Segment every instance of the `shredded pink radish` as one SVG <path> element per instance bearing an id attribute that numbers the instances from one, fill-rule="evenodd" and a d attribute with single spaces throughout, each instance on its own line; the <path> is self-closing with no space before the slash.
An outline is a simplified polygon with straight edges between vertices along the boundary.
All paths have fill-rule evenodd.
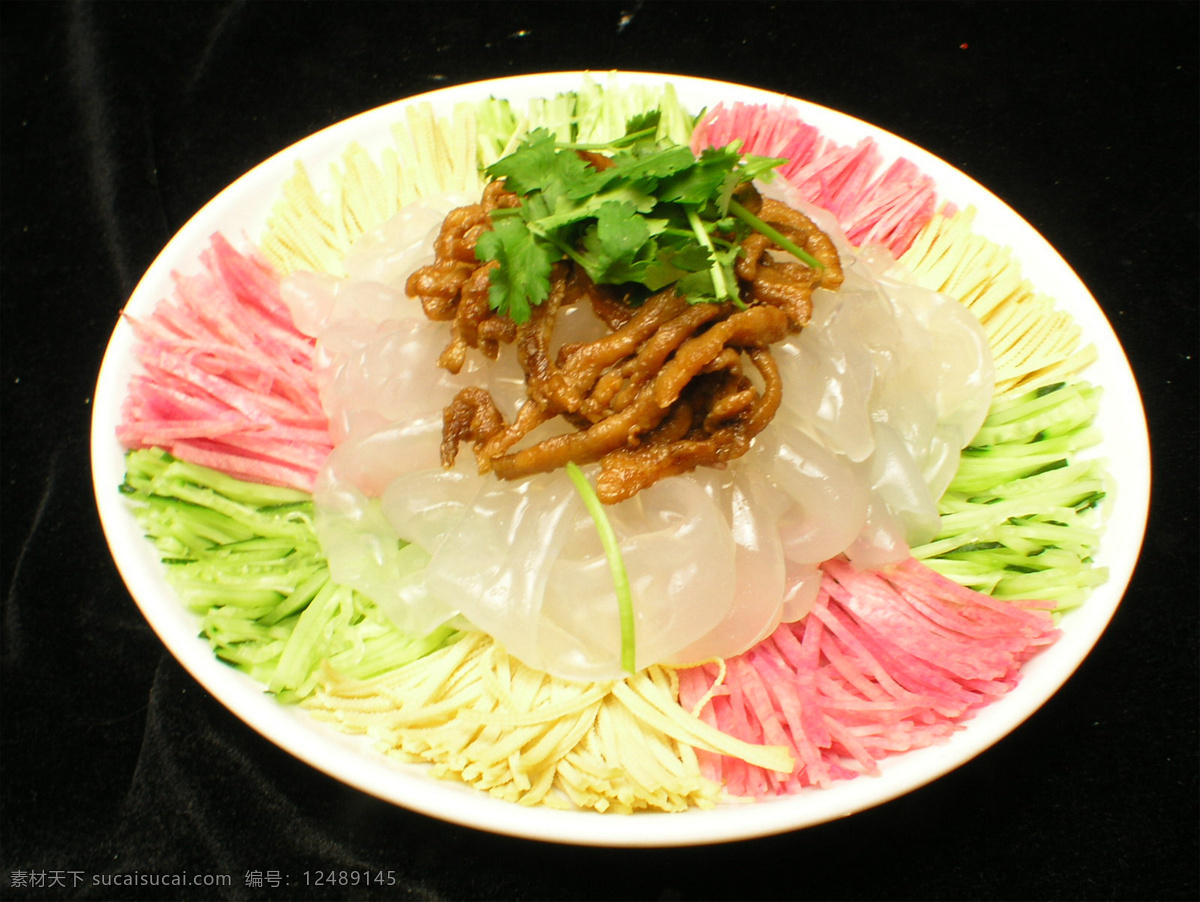
<path id="1" fill-rule="evenodd" d="M 144 320 L 128 318 L 138 339 L 136 355 L 143 372 L 132 377 L 117 438 L 127 447 L 163 447 L 175 456 L 249 480 L 311 490 L 319 467 L 333 448 L 313 373 L 313 340 L 296 330 L 279 294 L 280 278 L 262 260 L 238 252 L 218 233 L 201 259 L 202 269 L 197 274 L 175 277 L 177 291 Z"/>
<path id="2" fill-rule="evenodd" d="M 882 160 L 876 143 L 868 137 L 852 147 L 838 145 L 824 137 L 792 108 L 739 103 L 718 105 L 701 119 L 693 133 L 693 150 L 712 146 L 724 146 L 736 139 L 742 141 L 744 152 L 790 160 L 777 171 L 798 190 L 804 200 L 832 212 L 854 245 L 882 244 L 899 257 L 937 210 L 933 181 L 908 160 L 898 159 L 879 174 Z"/>
<path id="3" fill-rule="evenodd" d="M 876 771 L 880 758 L 943 741 L 975 711 L 1016 685 L 1022 663 L 1058 637 L 1045 601 L 1001 602 L 958 585 L 912 559 L 879 572 L 859 571 L 842 558 L 824 563 L 822 589 L 813 611 L 799 623 L 781 625 L 770 637 L 745 654 L 726 662 L 726 678 L 717 686 L 718 666 L 712 663 L 680 671 L 680 703 L 691 710 L 711 691 L 712 696 L 699 713 L 706 722 L 741 740 L 786 746 L 798 762 L 794 773 L 782 776 L 715 753 L 699 753 L 705 776 L 724 781 L 732 794 L 762 798 Z"/>

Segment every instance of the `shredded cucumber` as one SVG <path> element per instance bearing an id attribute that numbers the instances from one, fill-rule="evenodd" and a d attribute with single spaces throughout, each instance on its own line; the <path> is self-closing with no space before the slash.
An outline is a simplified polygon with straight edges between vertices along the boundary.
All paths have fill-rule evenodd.
<path id="1" fill-rule="evenodd" d="M 655 110 L 660 114 L 656 139 L 677 144 L 688 144 L 697 118 L 686 111 L 681 105 L 673 85 L 669 84 L 663 86 L 639 85 L 619 87 L 613 83 L 602 84 L 588 78 L 575 97 L 575 135 L 573 140 L 582 143 L 592 143 L 609 141 L 622 135 L 630 119 Z"/>
<path id="2" fill-rule="evenodd" d="M 167 579 L 184 603 L 201 618 L 201 631 L 219 658 L 251 675 L 284 701 L 296 701 L 313 692 L 323 661 L 347 678 L 368 678 L 416 659 L 455 639 L 456 632 L 446 626 L 420 638 L 400 632 L 367 597 L 330 581 L 328 566 L 312 528 L 312 498 L 305 492 L 241 481 L 220 472 L 181 461 L 157 449 L 129 452 L 123 492 L 134 502 L 134 515 L 164 557 Z"/>
<path id="3" fill-rule="evenodd" d="M 476 137 L 480 170 L 485 169 L 510 151 L 510 144 L 518 131 L 519 121 L 508 100 L 493 97 L 476 105 Z"/>
<path id="4" fill-rule="evenodd" d="M 1083 603 L 1090 591 L 1107 578 L 1106 568 L 1093 566 L 1092 557 L 1099 543 L 1104 501 L 1110 491 L 1110 480 L 1101 461 L 1075 459 L 1078 452 L 1099 443 L 1100 433 L 1092 426 L 1101 390 L 1088 384 L 1057 383 L 1009 400 L 996 402 L 971 446 L 964 451 L 958 471 L 941 501 L 942 529 L 931 542 L 913 549 L 913 555 L 950 579 L 1000 599 L 1055 599 L 1058 613 Z"/>
<path id="5" fill-rule="evenodd" d="M 507 99 L 490 98 L 476 104 L 476 137 L 481 170 L 515 149 L 517 141 L 533 128 L 546 128 L 561 143 L 602 143 L 623 136 L 629 119 L 656 110 L 660 113 L 655 138 L 677 144 L 688 144 L 698 117 L 683 109 L 673 86 L 634 85 L 621 87 L 587 78 L 578 91 L 564 92 L 553 98 L 531 100 L 524 109 L 515 109 Z"/>

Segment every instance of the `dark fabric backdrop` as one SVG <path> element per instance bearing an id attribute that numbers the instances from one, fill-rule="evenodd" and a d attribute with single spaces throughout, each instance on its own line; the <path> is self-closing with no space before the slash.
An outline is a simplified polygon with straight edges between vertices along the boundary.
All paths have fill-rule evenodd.
<path id="1" fill-rule="evenodd" d="M 627 3 L 0 3 L 2 39 L 3 615 L 3 791 L 0 895 L 16 900 L 41 898 L 816 899 L 1197 899 L 1197 19 L 1197 3 Z M 111 326 L 138 278 L 175 231 L 205 202 L 253 165 L 305 135 L 363 110 L 434 87 L 515 73 L 587 68 L 659 70 L 749 83 L 831 106 L 914 140 L 992 189 L 1042 232 L 1089 285 L 1123 340 L 1144 393 L 1154 443 L 1155 481 L 1150 535 L 1129 595 L 1093 654 L 1053 700 L 1008 738 L 954 774 L 879 808 L 802 832 L 717 847 L 650 851 L 562 847 L 478 833 L 393 807 L 334 782 L 272 746 L 207 695 L 169 656 L 137 611 L 111 562 L 93 507 L 87 446 L 92 389 Z M 230 874 L 229 890 L 102 889 L 91 885 L 94 874 Z M 305 888 L 305 869 L 393 869 L 398 885 L 369 891 Z M 79 872 L 83 886 L 35 889 L 11 886 L 14 871 Z M 289 873 L 290 887 L 247 887 L 246 872 Z"/>

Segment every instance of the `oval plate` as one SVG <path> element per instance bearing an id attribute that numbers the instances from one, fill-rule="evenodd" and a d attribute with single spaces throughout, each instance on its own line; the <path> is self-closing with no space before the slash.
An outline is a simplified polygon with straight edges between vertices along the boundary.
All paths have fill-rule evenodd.
<path id="1" fill-rule="evenodd" d="M 980 711 L 946 743 L 883 760 L 878 774 L 769 801 L 668 814 L 617 815 L 520 807 L 460 784 L 433 779 L 421 766 L 396 764 L 371 750 L 365 743 L 316 722 L 299 709 L 278 704 L 253 680 L 216 659 L 206 641 L 197 636 L 197 619 L 185 609 L 166 582 L 154 546 L 143 535 L 117 488 L 124 476 L 123 450 L 114 436 L 134 365 L 132 329 L 122 320 L 111 337 L 96 386 L 91 441 L 94 486 L 102 524 L 116 564 L 136 603 L 169 650 L 204 688 L 264 737 L 316 768 L 371 795 L 431 816 L 487 831 L 563 843 L 633 847 L 662 847 L 729 841 L 784 832 L 847 816 L 916 789 L 970 760 L 1019 725 L 1056 692 L 1091 650 L 1113 615 L 1132 575 L 1145 531 L 1150 485 L 1149 448 L 1141 399 L 1122 348 L 1104 314 L 1081 281 L 1047 241 L 996 196 L 943 161 L 912 144 L 860 120 L 794 98 L 724 82 L 651 73 L 623 72 L 597 76 L 620 85 L 673 83 L 685 109 L 697 111 L 723 101 L 792 106 L 827 137 L 845 145 L 873 137 L 886 161 L 905 156 L 934 179 L 939 198 L 978 209 L 973 231 L 1012 249 L 1025 277 L 1075 319 L 1099 356 L 1085 376 L 1105 389 L 1097 423 L 1105 438 L 1098 452 L 1119 477 L 1097 565 L 1109 567 L 1109 578 L 1084 605 L 1063 617 L 1061 640 L 1027 664 L 1016 689 Z M 407 104 L 430 102 L 436 110 L 492 96 L 509 99 L 519 109 L 529 100 L 580 88 L 584 72 L 563 72 L 498 79 L 442 89 L 392 103 L 328 127 L 268 159 L 221 192 L 174 236 L 143 277 L 127 304 L 126 312 L 143 317 L 172 292 L 171 272 L 194 270 L 214 231 L 234 237 L 261 235 L 270 209 L 299 160 L 314 174 L 324 172 L 353 140 L 373 152 L 389 144 L 391 123 L 403 120 Z"/>

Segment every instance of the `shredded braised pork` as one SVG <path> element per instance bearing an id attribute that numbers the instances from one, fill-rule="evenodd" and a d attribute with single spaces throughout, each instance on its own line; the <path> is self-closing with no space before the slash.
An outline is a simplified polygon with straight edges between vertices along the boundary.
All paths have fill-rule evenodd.
<path id="1" fill-rule="evenodd" d="M 747 189 L 738 198 L 760 218 L 822 263 L 822 269 L 779 255 L 771 240 L 755 232 L 744 239 L 736 268 L 742 304 L 691 303 L 667 289 L 632 307 L 615 286 L 597 285 L 572 262 L 555 264 L 549 296 L 521 326 L 493 311 L 488 304 L 489 274 L 496 264 L 475 259 L 475 242 L 490 225 L 489 211 L 520 202 L 497 181 L 486 188 L 481 203 L 454 210 L 446 217 L 436 243 L 434 263 L 413 273 L 406 286 L 432 320 L 452 320 L 452 338 L 438 364 L 457 374 L 473 347 L 494 360 L 503 344 L 513 343 L 526 380 L 527 399 L 509 424 L 487 391 L 476 386 L 462 390 L 444 412 L 442 464 L 452 467 L 462 441 L 473 442 L 478 469 L 506 480 L 576 464 L 600 463 L 595 491 L 606 504 L 622 501 L 667 476 L 688 472 L 699 466 L 721 466 L 747 452 L 754 437 L 767 426 L 781 402 L 781 383 L 770 346 L 809 323 L 813 289 L 840 287 L 843 275 L 834 243 L 803 213 Z M 562 307 L 587 302 L 611 332 L 591 343 L 565 345 L 552 358 L 550 348 L 556 320 Z M 517 448 L 531 431 L 557 416 L 566 420 L 575 430 Z"/>

